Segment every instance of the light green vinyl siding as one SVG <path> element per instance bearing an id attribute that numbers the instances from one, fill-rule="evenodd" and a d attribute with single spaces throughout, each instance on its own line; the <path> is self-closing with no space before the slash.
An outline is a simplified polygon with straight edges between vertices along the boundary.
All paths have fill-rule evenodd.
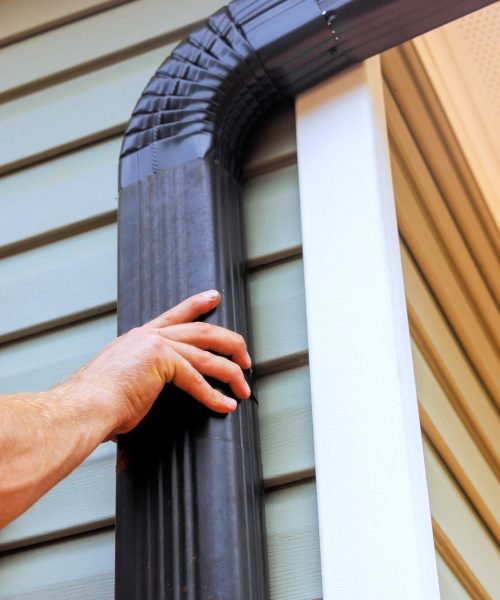
<path id="1" fill-rule="evenodd" d="M 112 530 L 104 530 L 89 536 L 58 540 L 51 544 L 3 557 L 0 563 L 0 600 L 68 600 L 107 600 L 113 597 L 114 537 Z M 266 513 L 271 580 L 272 597 L 293 600 L 321 597 L 315 489 L 314 483 L 306 482 L 289 488 L 268 492 L 266 504 Z"/>
<path id="2" fill-rule="evenodd" d="M 122 132 L 138 95 L 158 65 L 190 25 L 220 7 L 220 1 L 133 0 L 118 7 L 0 48 L 0 311 L 0 393 L 48 388 L 70 374 L 116 335 L 116 253 L 117 165 Z M 300 219 L 293 109 L 287 108 L 276 111 L 259 129 L 246 159 L 243 196 L 249 257 L 251 302 L 257 367 L 272 600 L 315 600 L 321 597 L 321 587 L 308 360 L 301 253 Z M 0 531 L 0 599 L 112 599 L 114 562 L 115 446 L 109 442 L 99 447 L 84 463 L 19 519 Z M 488 591 L 494 590 L 495 552 L 487 531 L 450 473 L 426 442 L 425 451 L 433 516 Z M 422 403 L 488 505 L 495 506 L 497 484 L 416 346 L 414 353 L 418 393 Z M 414 311 L 441 348 L 458 387 L 478 406 L 486 405 L 483 391 L 456 343 L 409 253 L 402 247 L 407 294 Z M 469 597 L 446 562 L 437 555 L 442 599 L 457 600 Z M 484 419 L 483 425 L 493 440 L 495 434 L 492 419 Z"/>
<path id="3" fill-rule="evenodd" d="M 16 56 L 19 71 L 8 70 L 2 84 L 7 102 L 0 105 L 1 152 L 0 157 L 0 301 L 0 393 L 44 389 L 64 379 L 114 337 L 116 329 L 116 228 L 118 155 L 123 128 L 145 83 L 189 22 L 202 16 L 193 0 L 179 6 L 154 0 L 135 1 L 0 49 L 0 64 Z M 250 298 L 258 382 L 272 599 L 320 599 L 321 587 L 304 292 L 301 253 L 299 204 L 293 107 L 278 109 L 258 129 L 245 160 L 243 196 L 250 274 Z M 115 445 L 110 442 L 99 447 L 84 463 L 29 510 L 0 532 L 0 599 L 112 598 L 114 573 Z M 97 34 L 111 16 L 130 31 L 130 44 L 122 30 L 103 40 Z M 162 25 L 163 36 L 147 48 L 148 39 L 158 35 L 158 24 L 150 18 L 155 11 L 176 13 Z M 47 53 L 45 64 L 30 64 L 24 59 L 29 48 Z M 61 53 L 62 40 L 71 39 L 86 41 Z M 207 14 L 218 6 L 213 3 L 202 8 Z M 122 52 L 135 41 L 144 45 Z"/>
<path id="4" fill-rule="evenodd" d="M 203 19 L 222 6 L 221 0 L 206 0 L 202 3 L 191 0 L 175 3 L 171 0 L 135 0 L 125 5 L 30 38 L 2 49 L 0 56 L 0 70 L 2 77 L 0 84 L 0 100 L 14 98 L 32 93 L 48 83 L 53 84 L 60 80 L 70 80 L 82 72 L 97 70 L 103 65 L 115 62 L 176 39 L 193 23 Z M 34 57 L 43 57 L 43 60 L 34 60 Z"/>
<path id="5" fill-rule="evenodd" d="M 292 570 L 294 554 L 302 589 L 308 586 L 315 592 L 309 597 L 318 598 L 319 572 L 316 517 L 307 512 L 315 506 L 313 477 L 314 473 L 308 370 L 303 364 L 307 358 L 302 262 L 299 255 L 284 261 L 272 262 L 262 266 L 263 253 L 257 244 L 253 255 L 261 256 L 261 266 L 250 275 L 251 312 L 254 325 L 255 357 L 257 365 L 264 373 L 271 368 L 273 372 L 259 379 L 264 474 L 267 487 L 294 481 L 293 493 L 287 500 L 287 489 L 280 489 L 268 520 L 277 540 L 272 542 L 273 587 L 276 598 L 284 597 L 279 590 L 290 590 L 290 574 L 281 573 L 281 565 L 286 564 Z M 0 377 L 0 390 L 19 391 L 50 386 L 70 373 L 114 335 L 116 318 L 112 313 L 99 317 L 104 295 L 108 294 L 106 302 L 112 307 L 115 299 L 114 276 L 116 233 L 114 224 L 102 227 L 5 258 L 0 266 L 4 271 L 18 274 L 16 281 L 26 272 L 25 288 L 33 277 L 37 279 L 44 302 L 38 304 L 36 296 L 19 294 L 10 306 L 18 306 L 20 314 L 31 316 L 30 325 L 44 331 L 37 335 L 23 336 L 29 325 L 4 318 L 2 324 L 9 335 L 17 338 L 0 348 L 0 359 L 5 367 Z M 63 536 L 96 529 L 112 524 L 114 511 L 114 446 L 107 443 L 29 511 L 2 531 L 0 541 L 4 549 L 21 546 L 44 540 L 54 540 L 54 552 L 65 545 L 55 541 Z M 57 304 L 51 304 L 51 290 L 44 277 L 46 270 L 41 254 L 51 257 L 52 273 L 59 273 L 60 291 Z M 81 587 L 83 594 L 91 593 L 95 584 L 106 586 L 109 576 L 90 573 L 87 587 Z M 299 246 L 300 238 L 290 239 L 288 244 L 274 245 L 277 256 Z M 70 581 L 64 589 L 73 594 L 84 584 Z M 109 276 L 91 279 L 97 264 Z M 248 223 L 252 222 L 251 198 L 245 198 Z M 93 314 L 92 318 L 73 323 L 76 314 Z M 287 561 L 279 560 L 280 548 L 286 549 Z M 47 550 L 40 561 L 50 560 L 52 550 Z M 51 329 L 51 324 L 58 320 L 66 326 Z M 53 593 L 52 583 L 47 583 L 46 597 Z M 3 567 L 0 559 L 0 569 L 6 569 L 13 562 L 10 557 Z M 273 184 L 272 172 L 261 178 Z M 38 549 L 29 552 L 30 563 L 37 555 Z M 296 366 L 279 372 L 280 364 Z M 261 194 L 266 195 L 266 185 L 261 182 Z M 64 275 L 69 273 L 74 279 L 64 281 Z M 280 515 L 278 522 L 273 525 L 273 515 Z M 311 556 L 309 562 L 303 563 L 303 555 Z M 87 284 L 79 284 L 88 272 Z M 271 243 L 263 236 L 263 246 Z M 291 176 L 295 170 L 285 167 Z M 288 197 L 296 202 L 296 193 Z M 295 504 L 293 499 L 298 493 L 300 497 Z M 15 263 L 27 264 L 19 269 Z M 14 555 L 21 561 L 23 553 Z M 51 312 L 47 318 L 44 306 Z M 40 322 L 36 322 L 37 306 Z M 284 177 L 278 169 L 278 178 Z"/>

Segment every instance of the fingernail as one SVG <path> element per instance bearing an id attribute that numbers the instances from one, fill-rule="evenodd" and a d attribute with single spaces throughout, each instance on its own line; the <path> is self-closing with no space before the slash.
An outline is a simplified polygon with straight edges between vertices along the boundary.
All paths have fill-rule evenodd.
<path id="1" fill-rule="evenodd" d="M 251 390 L 250 387 L 247 382 L 245 382 L 246 386 L 246 392 L 248 398 L 251 394 Z"/>
<path id="2" fill-rule="evenodd" d="M 246 358 L 248 366 L 248 368 L 250 368 L 252 364 L 252 360 L 248 352 L 246 354 Z"/>
<path id="3" fill-rule="evenodd" d="M 223 396 L 224 400 L 224 403 L 226 407 L 232 409 L 230 410 L 235 410 L 237 406 L 237 402 L 233 399 L 226 396 Z"/>
<path id="4" fill-rule="evenodd" d="M 219 292 L 216 290 L 211 290 L 203 292 L 203 297 L 209 300 L 213 300 L 219 297 Z"/>

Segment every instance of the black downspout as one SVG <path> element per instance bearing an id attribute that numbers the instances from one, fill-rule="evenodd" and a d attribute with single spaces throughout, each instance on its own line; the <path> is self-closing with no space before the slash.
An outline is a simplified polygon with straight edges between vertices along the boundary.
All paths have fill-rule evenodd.
<path id="1" fill-rule="evenodd" d="M 485 0 L 236 0 L 216 13 L 176 48 L 154 75 L 137 103 L 125 135 L 120 162 L 119 221 L 119 334 L 141 324 L 189 295 L 213 287 L 223 292 L 221 306 L 206 320 L 249 335 L 244 244 L 240 202 L 240 159 L 245 136 L 259 115 L 282 97 L 291 97 L 352 64 L 492 2 Z M 242 403 L 234 414 L 224 417 L 211 413 L 176 389 L 168 389 L 143 422 L 131 433 L 120 437 L 117 479 L 116 597 L 122 600 L 258 600 L 268 598 L 262 480 L 256 398 Z"/>

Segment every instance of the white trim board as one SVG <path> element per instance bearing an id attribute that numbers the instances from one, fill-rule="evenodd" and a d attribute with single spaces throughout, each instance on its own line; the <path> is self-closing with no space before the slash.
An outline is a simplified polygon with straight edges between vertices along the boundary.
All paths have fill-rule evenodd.
<path id="1" fill-rule="evenodd" d="M 299 96 L 296 104 L 298 157 L 315 451 L 323 590 L 324 599 L 439 599 L 438 584 L 410 346 L 390 170 L 379 59 L 375 58 L 351 69 Z"/>

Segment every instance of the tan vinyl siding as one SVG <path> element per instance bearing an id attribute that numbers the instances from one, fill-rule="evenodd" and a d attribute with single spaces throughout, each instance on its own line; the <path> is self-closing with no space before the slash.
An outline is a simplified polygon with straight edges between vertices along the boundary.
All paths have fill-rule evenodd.
<path id="1" fill-rule="evenodd" d="M 448 128 L 445 110 L 437 101 L 411 42 L 382 55 L 393 179 L 401 240 L 401 251 L 413 347 L 413 358 L 423 437 L 426 468 L 442 599 L 449 600 L 470 597 L 477 599 L 496 598 L 500 587 L 500 561 L 498 550 L 500 531 L 500 485 L 499 481 L 500 425 L 497 409 L 500 363 L 497 349 L 500 319 L 497 306 L 499 301 L 490 275 L 499 265 L 493 258 L 500 239 L 498 230 L 494 240 L 478 216 L 482 200 L 466 163 L 460 157 L 461 149 Z"/>
<path id="2" fill-rule="evenodd" d="M 470 597 L 462 586 L 446 563 L 438 553 L 437 556 L 437 565 L 439 582 L 440 594 L 443 599 L 464 600 L 470 600 Z"/>

